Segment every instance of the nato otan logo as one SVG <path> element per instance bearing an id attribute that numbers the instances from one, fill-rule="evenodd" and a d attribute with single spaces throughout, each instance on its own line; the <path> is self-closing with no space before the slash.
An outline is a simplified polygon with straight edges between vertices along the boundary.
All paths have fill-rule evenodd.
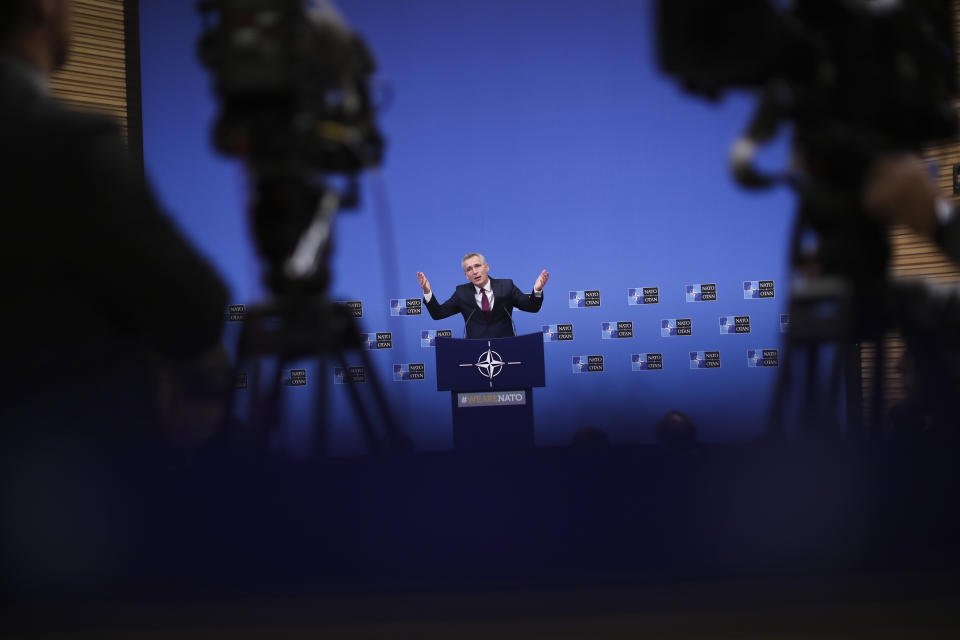
<path id="1" fill-rule="evenodd" d="M 366 383 L 365 374 L 365 370 L 363 366 L 353 366 L 347 368 L 335 367 L 334 372 L 334 384 L 362 383 Z"/>
<path id="2" fill-rule="evenodd" d="M 616 322 L 601 322 L 601 339 L 633 338 L 633 325 L 632 321 L 618 321 Z"/>
<path id="3" fill-rule="evenodd" d="M 284 386 L 295 387 L 306 386 L 307 382 L 307 373 L 305 369 L 292 369 L 283 371 L 282 380 Z"/>
<path id="4" fill-rule="evenodd" d="M 751 332 L 751 324 L 749 316 L 719 316 L 719 329 L 721 334 L 747 334 Z"/>
<path id="5" fill-rule="evenodd" d="M 390 299 L 390 316 L 401 316 L 422 315 L 422 298 L 413 298 L 411 299 Z"/>
<path id="6" fill-rule="evenodd" d="M 790 325 L 790 314 L 779 314 L 779 327 L 781 333 L 787 333 L 789 329 Z"/>
<path id="7" fill-rule="evenodd" d="M 720 355 L 720 351 L 689 351 L 690 369 L 717 369 L 721 367 Z"/>
<path id="8" fill-rule="evenodd" d="M 627 300 L 629 306 L 649 304 L 659 304 L 659 287 L 642 287 L 640 288 L 627 288 Z"/>
<path id="9" fill-rule="evenodd" d="M 604 355 L 581 355 L 579 356 L 572 356 L 572 369 L 573 373 L 604 372 Z"/>
<path id="10" fill-rule="evenodd" d="M 359 318 L 363 317 L 363 308 L 362 301 L 339 301 L 339 304 L 343 305 L 350 313 L 354 318 Z"/>
<path id="11" fill-rule="evenodd" d="M 601 298 L 599 290 L 571 290 L 569 293 L 569 308 L 576 308 L 597 307 L 601 307 Z"/>
<path id="12" fill-rule="evenodd" d="M 436 330 L 421 330 L 420 335 L 420 344 L 421 348 L 434 348 L 436 343 L 436 338 L 441 337 L 452 337 L 452 330 L 446 329 L 440 329 Z"/>
<path id="13" fill-rule="evenodd" d="M 572 324 L 555 324 L 551 325 L 541 325 L 544 342 L 571 341 L 574 339 Z"/>
<path id="14" fill-rule="evenodd" d="M 631 371 L 662 370 L 663 366 L 663 360 L 662 353 L 641 353 L 637 354 L 631 354 Z"/>
<path id="15" fill-rule="evenodd" d="M 687 319 L 679 318 L 677 319 L 665 319 L 661 320 L 661 337 L 684 336 L 692 336 L 692 320 L 688 318 Z"/>
<path id="16" fill-rule="evenodd" d="M 393 381 L 400 381 L 425 380 L 425 367 L 424 363 L 403 363 L 401 364 L 393 364 Z"/>
<path id="17" fill-rule="evenodd" d="M 232 304 L 227 307 L 225 314 L 225 319 L 230 322 L 241 322 L 245 320 L 245 304 Z"/>
<path id="18" fill-rule="evenodd" d="M 716 301 L 717 295 L 716 284 L 689 284 L 685 285 L 685 298 L 686 302 L 693 302 Z"/>
<path id="19" fill-rule="evenodd" d="M 754 299 L 775 298 L 775 289 L 773 280 L 761 280 L 757 281 L 743 281 L 743 299 Z"/>
<path id="20" fill-rule="evenodd" d="M 778 367 L 778 349 L 749 349 L 747 352 L 747 368 L 774 367 Z"/>
<path id="21" fill-rule="evenodd" d="M 365 333 L 361 334 L 364 339 L 364 345 L 367 350 L 380 349 L 392 349 L 392 332 L 377 332 L 375 333 Z"/>

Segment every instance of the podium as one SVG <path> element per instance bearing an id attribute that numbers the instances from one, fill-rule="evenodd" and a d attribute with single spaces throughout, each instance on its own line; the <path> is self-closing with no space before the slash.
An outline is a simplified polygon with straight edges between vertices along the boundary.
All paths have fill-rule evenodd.
<path id="1" fill-rule="evenodd" d="M 438 391 L 451 391 L 454 450 L 470 452 L 506 452 L 532 449 L 534 444 L 532 388 L 545 385 L 543 333 L 533 333 L 520 336 L 489 339 L 462 339 L 438 337 L 435 343 Z"/>

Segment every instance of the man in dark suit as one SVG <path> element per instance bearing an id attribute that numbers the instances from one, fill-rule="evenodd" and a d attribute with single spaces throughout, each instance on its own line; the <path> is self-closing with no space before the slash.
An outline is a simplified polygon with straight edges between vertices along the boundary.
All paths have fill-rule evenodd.
<path id="1" fill-rule="evenodd" d="M 72 433 L 110 430 L 136 438 L 134 425 L 150 425 L 155 381 L 151 368 L 157 358 L 181 362 L 219 344 L 227 291 L 216 273 L 160 210 L 140 170 L 129 160 L 118 126 L 107 117 L 69 110 L 49 96 L 48 77 L 67 60 L 71 30 L 71 0 L 3 0 L 0 12 L 0 265 L 6 330 L 0 340 L 5 365 L 0 376 L 0 424 L 20 424 L 31 431 L 61 427 Z"/>
<path id="2" fill-rule="evenodd" d="M 545 269 L 536 279 L 532 294 L 525 294 L 509 279 L 494 279 L 488 277 L 489 265 L 482 254 L 470 253 L 463 258 L 462 264 L 468 283 L 458 286 L 452 296 L 442 304 L 438 303 L 423 272 L 418 272 L 418 280 L 423 291 L 427 309 L 433 319 L 438 320 L 460 313 L 464 318 L 467 338 L 490 338 L 507 337 L 515 335 L 512 317 L 514 307 L 532 314 L 540 310 L 543 300 L 542 290 L 550 275 Z"/>
<path id="3" fill-rule="evenodd" d="M 3 330 L 0 345 L 0 522 L 0 610 L 8 595 L 46 594 L 94 593 L 98 588 L 125 587 L 143 570 L 139 550 L 160 548 L 147 533 L 162 538 L 146 524 L 162 522 L 153 509 L 165 460 L 150 455 L 160 449 L 155 399 L 157 361 L 186 362 L 219 344 L 227 292 L 219 277 L 161 211 L 145 182 L 142 170 L 129 161 L 118 126 L 106 117 L 69 110 L 49 97 L 48 78 L 67 58 L 71 31 L 71 0 L 1 0 L 0 9 L 0 287 L 3 293 Z"/>

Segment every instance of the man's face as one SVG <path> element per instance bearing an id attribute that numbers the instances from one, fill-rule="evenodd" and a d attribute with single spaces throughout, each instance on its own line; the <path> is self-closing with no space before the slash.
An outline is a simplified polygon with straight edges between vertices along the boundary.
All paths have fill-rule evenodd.
<path id="1" fill-rule="evenodd" d="M 477 287 L 485 287 L 488 281 L 488 277 L 489 265 L 476 256 L 472 256 L 463 262 L 464 271 L 467 279 Z"/>

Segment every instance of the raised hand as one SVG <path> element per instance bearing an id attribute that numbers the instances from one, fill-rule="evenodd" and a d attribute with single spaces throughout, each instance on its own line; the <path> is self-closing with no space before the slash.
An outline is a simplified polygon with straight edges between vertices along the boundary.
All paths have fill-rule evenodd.
<path id="1" fill-rule="evenodd" d="M 431 292 L 430 285 L 428 280 L 423 272 L 418 272 L 417 275 L 419 284 L 422 289 L 424 294 L 427 294 Z"/>
<path id="2" fill-rule="evenodd" d="M 544 286 L 547 282 L 549 278 L 549 272 L 544 269 L 540 274 L 537 279 L 534 286 L 534 291 L 541 291 Z"/>

